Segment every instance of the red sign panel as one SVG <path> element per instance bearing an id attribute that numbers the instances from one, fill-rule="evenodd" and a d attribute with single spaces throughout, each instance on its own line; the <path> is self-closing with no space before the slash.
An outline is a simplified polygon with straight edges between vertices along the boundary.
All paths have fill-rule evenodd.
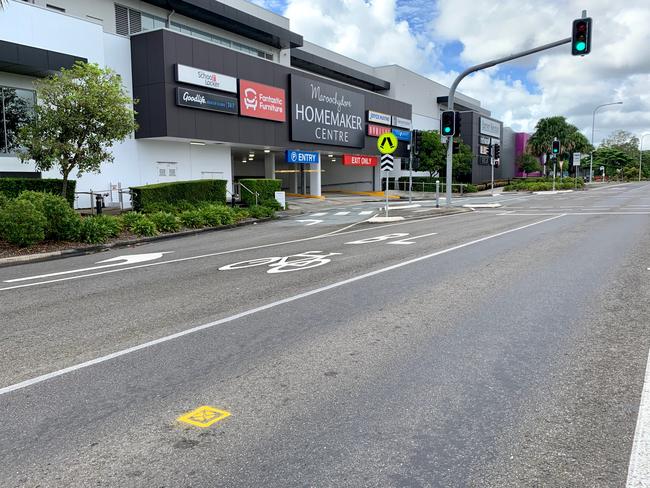
<path id="1" fill-rule="evenodd" d="M 378 157 L 374 156 L 357 155 L 343 154 L 343 165 L 350 166 L 377 166 L 378 162 Z"/>
<path id="2" fill-rule="evenodd" d="M 283 89 L 241 79 L 239 85 L 240 111 L 240 115 L 245 116 L 270 120 L 284 122 L 286 119 L 286 103 L 285 90 Z"/>
<path id="3" fill-rule="evenodd" d="M 368 136 L 374 137 L 378 137 L 383 134 L 391 132 L 391 128 L 389 127 L 372 124 L 368 124 L 367 127 L 367 132 Z"/>

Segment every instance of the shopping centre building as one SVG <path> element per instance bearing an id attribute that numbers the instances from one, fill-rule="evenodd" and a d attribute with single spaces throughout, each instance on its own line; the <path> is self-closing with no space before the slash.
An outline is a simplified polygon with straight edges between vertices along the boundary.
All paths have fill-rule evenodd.
<path id="1" fill-rule="evenodd" d="M 411 129 L 438 130 L 440 111 L 445 109 L 448 88 L 399 66 L 372 67 L 309 43 L 290 30 L 289 20 L 243 0 L 25 0 L 11 0 L 0 14 L 0 93 L 3 122 L 0 126 L 0 176 L 35 174 L 33 165 L 23 164 L 14 156 L 14 133 L 19 121 L 28 116 L 36 102 L 33 81 L 81 60 L 112 68 L 121 75 L 126 90 L 138 100 L 136 107 L 139 127 L 133 137 L 113 147 L 114 162 L 103 166 L 100 174 L 86 174 L 78 180 L 77 191 L 101 191 L 151 183 L 204 178 L 226 179 L 231 185 L 243 177 L 279 178 L 287 192 L 314 195 L 330 190 L 379 190 L 381 183 L 376 142 L 379 135 L 390 130 L 401 142 L 395 157 L 401 158 L 391 176 L 398 177 L 407 167 L 408 143 Z M 474 150 L 473 182 L 485 181 L 484 159 L 480 158 L 482 144 L 503 140 L 504 129 L 477 100 L 458 94 L 456 109 L 464 112 L 462 137 Z M 509 155 L 502 151 L 504 161 L 496 177 L 511 177 L 515 166 L 506 162 Z M 42 176 L 57 177 L 56 170 Z"/>

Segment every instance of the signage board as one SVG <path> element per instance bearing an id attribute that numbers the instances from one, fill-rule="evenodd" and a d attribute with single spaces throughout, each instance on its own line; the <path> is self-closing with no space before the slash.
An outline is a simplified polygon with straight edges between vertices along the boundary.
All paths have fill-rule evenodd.
<path id="1" fill-rule="evenodd" d="M 497 121 L 484 117 L 480 117 L 480 133 L 493 137 L 500 138 L 501 134 L 500 133 L 501 129 L 500 125 Z"/>
<path id="2" fill-rule="evenodd" d="M 298 164 L 302 163 L 305 164 L 318 164 L 320 161 L 320 156 L 319 152 L 312 152 L 292 150 L 287 150 L 285 153 L 285 158 L 287 163 Z"/>
<path id="3" fill-rule="evenodd" d="M 233 97 L 218 95 L 213 93 L 177 87 L 176 90 L 176 105 L 180 106 L 233 114 L 238 114 L 237 99 Z"/>
<path id="4" fill-rule="evenodd" d="M 368 122 L 372 122 L 385 125 L 391 125 L 391 116 L 380 112 L 369 110 L 367 113 L 367 118 Z"/>
<path id="5" fill-rule="evenodd" d="M 228 92 L 237 93 L 237 79 L 233 77 L 209 71 L 178 64 L 176 66 L 176 81 Z"/>
<path id="6" fill-rule="evenodd" d="M 393 170 L 394 168 L 394 159 L 392 155 L 390 154 L 383 154 L 381 157 L 381 161 L 380 170 L 388 172 Z"/>
<path id="7" fill-rule="evenodd" d="M 393 126 L 410 130 L 412 129 L 412 125 L 411 120 L 403 118 L 396 116 L 392 116 L 392 124 Z"/>
<path id="8" fill-rule="evenodd" d="M 483 145 L 490 145 L 491 141 L 491 139 L 490 137 L 482 136 L 483 135 L 479 136 L 479 143 Z"/>
<path id="9" fill-rule="evenodd" d="M 283 191 L 277 191 L 275 192 L 274 193 L 274 197 L 275 199 L 280 205 L 283 210 L 286 209 L 286 193 Z"/>
<path id="10" fill-rule="evenodd" d="M 411 141 L 411 133 L 409 130 L 405 130 L 394 128 L 393 127 L 392 132 L 398 140 L 409 142 Z"/>
<path id="11" fill-rule="evenodd" d="M 479 145 L 479 154 L 484 155 L 490 155 L 490 147 L 488 146 L 483 145 Z"/>
<path id="12" fill-rule="evenodd" d="M 291 129 L 291 140 L 336 146 L 355 147 L 364 147 L 365 139 L 363 123 L 365 112 L 365 98 L 363 94 L 342 88 L 317 80 L 311 79 L 291 73 L 291 114 L 292 118 Z"/>
<path id="13" fill-rule="evenodd" d="M 343 154 L 343 165 L 348 166 L 377 166 L 378 162 L 378 157 L 374 156 L 356 155 L 348 154 Z"/>
<path id="14" fill-rule="evenodd" d="M 368 124 L 367 128 L 367 132 L 368 136 L 374 137 L 378 137 L 383 134 L 386 133 L 391 132 L 391 128 L 390 127 L 374 125 L 375 124 Z"/>
<path id="15" fill-rule="evenodd" d="M 491 158 L 490 156 L 480 155 L 478 157 L 477 163 L 480 165 L 486 166 L 490 166 L 491 164 Z"/>
<path id="16" fill-rule="evenodd" d="M 581 153 L 577 152 L 576 152 L 574 153 L 573 154 L 573 166 L 580 166 L 581 157 Z"/>
<path id="17" fill-rule="evenodd" d="M 387 132 L 379 137 L 377 141 L 377 148 L 381 154 L 392 154 L 397 148 L 398 144 L 398 140 L 392 132 Z"/>
<path id="18" fill-rule="evenodd" d="M 240 90 L 239 97 L 240 115 L 282 122 L 286 121 L 286 103 L 285 90 L 280 88 L 241 79 L 239 83 Z"/>

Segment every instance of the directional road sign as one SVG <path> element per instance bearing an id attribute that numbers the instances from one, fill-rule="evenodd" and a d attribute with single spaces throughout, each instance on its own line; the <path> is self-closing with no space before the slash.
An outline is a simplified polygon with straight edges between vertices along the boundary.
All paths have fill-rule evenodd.
<path id="1" fill-rule="evenodd" d="M 380 153 L 385 154 L 392 154 L 397 149 L 398 143 L 396 136 L 393 133 L 389 132 L 383 134 L 378 137 L 377 144 L 378 149 Z"/>
<path id="2" fill-rule="evenodd" d="M 389 154 L 383 154 L 381 158 L 381 171 L 392 171 L 394 166 L 393 164 L 394 160 L 393 156 Z"/>
<path id="3" fill-rule="evenodd" d="M 580 166 L 581 155 L 582 154 L 578 152 L 574 152 L 573 155 L 573 166 Z"/>

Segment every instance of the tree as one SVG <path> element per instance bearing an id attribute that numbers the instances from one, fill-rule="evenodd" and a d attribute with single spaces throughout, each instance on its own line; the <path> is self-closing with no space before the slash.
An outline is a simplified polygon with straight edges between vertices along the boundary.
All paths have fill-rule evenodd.
<path id="1" fill-rule="evenodd" d="M 436 172 L 441 172 L 444 168 L 446 161 L 446 146 L 441 142 L 441 138 L 438 132 L 434 131 L 424 131 L 422 134 L 422 142 L 418 156 L 420 160 L 419 171 L 428 171 L 431 179 Z"/>
<path id="2" fill-rule="evenodd" d="M 526 174 L 536 172 L 541 170 L 541 165 L 538 158 L 533 155 L 529 153 L 525 152 L 518 158 L 517 163 L 520 170 Z"/>
<path id="3" fill-rule="evenodd" d="M 616 130 L 601 142 L 601 147 L 605 147 L 617 149 L 633 157 L 638 159 L 639 153 L 639 138 L 633 134 L 624 130 Z"/>
<path id="4" fill-rule="evenodd" d="M 594 169 L 604 165 L 606 174 L 614 177 L 620 173 L 624 176 L 626 173 L 622 171 L 627 167 L 634 167 L 638 178 L 638 160 L 620 149 L 612 147 L 600 147 L 593 153 L 594 161 Z"/>
<path id="5" fill-rule="evenodd" d="M 459 143 L 457 152 L 453 154 L 452 165 L 453 163 L 452 172 L 453 180 L 460 182 L 471 182 L 473 154 L 471 148 L 463 142 L 460 138 L 455 138 Z"/>
<path id="6" fill-rule="evenodd" d="M 102 164 L 112 162 L 113 157 L 109 150 L 115 142 L 122 141 L 138 128 L 134 120 L 135 112 L 130 106 L 137 102 L 129 97 L 122 85 L 120 76 L 109 68 L 101 68 L 97 65 L 77 62 L 71 69 L 62 69 L 60 73 L 36 82 L 37 104 L 33 118 L 19 129 L 17 144 L 22 147 L 17 152 L 23 164 L 33 159 L 39 171 L 48 171 L 57 165 L 63 178 L 62 194 L 65 198 L 69 176 L 75 169 L 78 177 L 87 172 L 99 173 Z"/>
<path id="7" fill-rule="evenodd" d="M 540 119 L 535 127 L 535 131 L 528 141 L 527 148 L 532 154 L 538 156 L 549 155 L 552 150 L 552 142 L 556 138 L 561 142 L 561 151 L 557 158 L 566 161 L 570 161 L 573 152 L 588 153 L 593 149 L 587 138 L 579 131 L 577 127 L 567 122 L 565 117 L 561 116 L 555 116 L 546 118 Z"/>

